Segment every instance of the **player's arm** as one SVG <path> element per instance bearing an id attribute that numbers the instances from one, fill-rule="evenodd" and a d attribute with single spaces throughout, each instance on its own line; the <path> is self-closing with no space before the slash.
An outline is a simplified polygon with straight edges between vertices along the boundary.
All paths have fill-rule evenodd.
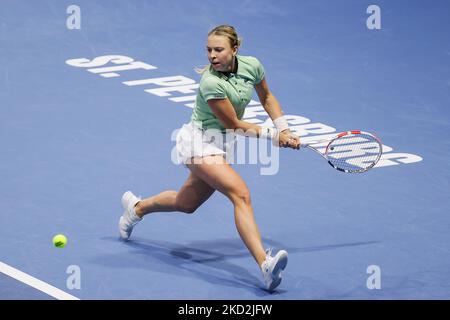
<path id="1" fill-rule="evenodd" d="M 274 95 L 273 95 L 270 90 L 264 77 L 261 82 L 255 85 L 255 89 L 259 98 L 260 102 L 272 120 L 278 119 L 284 115 L 284 114 L 278 101 Z"/>
<path id="2" fill-rule="evenodd" d="M 261 136 L 262 127 L 245 121 L 239 120 L 235 111 L 229 99 L 225 98 L 226 99 L 212 99 L 208 100 L 208 104 L 215 115 L 221 122 L 226 129 L 237 130 L 241 129 L 245 134 L 247 136 Z"/>
<path id="3" fill-rule="evenodd" d="M 233 107 L 229 99 L 225 98 L 226 99 L 212 99 L 208 100 L 208 104 L 215 115 L 221 122 L 226 129 L 230 129 L 246 136 L 255 137 L 268 138 L 272 140 L 277 146 L 290 147 L 298 149 L 299 146 L 289 141 L 291 135 L 286 132 L 279 133 L 281 132 L 279 130 L 271 128 L 265 128 L 245 121 L 239 120 Z"/>
<path id="4" fill-rule="evenodd" d="M 271 92 L 264 77 L 259 84 L 255 84 L 255 89 L 259 98 L 259 99 L 265 110 L 273 121 L 277 129 L 284 133 L 288 133 L 290 141 L 288 146 L 292 147 L 295 149 L 299 149 L 300 143 L 299 137 L 291 133 L 289 129 L 288 124 L 285 118 L 284 119 L 284 114 L 278 101 L 275 96 Z"/>

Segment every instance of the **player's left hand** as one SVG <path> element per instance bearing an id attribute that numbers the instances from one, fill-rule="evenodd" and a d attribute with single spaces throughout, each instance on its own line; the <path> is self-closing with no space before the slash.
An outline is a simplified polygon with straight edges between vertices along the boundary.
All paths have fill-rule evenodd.
<path id="1" fill-rule="evenodd" d="M 279 144 L 280 142 L 280 147 L 290 148 L 298 150 L 300 147 L 300 137 L 294 134 L 288 129 L 286 129 L 280 133 L 280 138 Z"/>

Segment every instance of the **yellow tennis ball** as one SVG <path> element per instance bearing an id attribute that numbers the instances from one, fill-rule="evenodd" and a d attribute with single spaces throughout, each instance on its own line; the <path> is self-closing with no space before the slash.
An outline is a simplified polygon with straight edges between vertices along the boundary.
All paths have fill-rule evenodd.
<path id="1" fill-rule="evenodd" d="M 54 246 L 58 248 L 62 248 L 66 246 L 67 242 L 67 238 L 62 234 L 58 234 L 53 237 L 53 242 Z"/>

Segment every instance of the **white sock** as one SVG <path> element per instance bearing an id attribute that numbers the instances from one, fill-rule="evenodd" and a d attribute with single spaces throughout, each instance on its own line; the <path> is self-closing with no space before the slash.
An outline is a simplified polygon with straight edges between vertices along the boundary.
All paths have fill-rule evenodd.
<path id="1" fill-rule="evenodd" d="M 139 217 L 138 217 L 135 210 L 136 205 L 139 201 L 131 208 L 132 209 L 128 211 L 130 211 L 129 217 L 132 223 L 138 222 L 139 221 L 143 219 Z"/>

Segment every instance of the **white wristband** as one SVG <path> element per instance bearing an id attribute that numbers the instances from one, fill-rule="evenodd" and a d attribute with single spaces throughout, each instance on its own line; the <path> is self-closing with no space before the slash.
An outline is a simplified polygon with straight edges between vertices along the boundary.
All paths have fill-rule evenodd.
<path id="1" fill-rule="evenodd" d="M 290 128 L 285 117 L 283 116 L 281 116 L 274 120 L 273 121 L 273 122 L 275 126 L 280 132 Z"/>
<path id="2" fill-rule="evenodd" d="M 280 131 L 278 129 L 267 127 L 262 127 L 261 129 L 260 138 L 263 138 L 270 139 L 275 146 L 279 146 L 279 135 Z"/>

